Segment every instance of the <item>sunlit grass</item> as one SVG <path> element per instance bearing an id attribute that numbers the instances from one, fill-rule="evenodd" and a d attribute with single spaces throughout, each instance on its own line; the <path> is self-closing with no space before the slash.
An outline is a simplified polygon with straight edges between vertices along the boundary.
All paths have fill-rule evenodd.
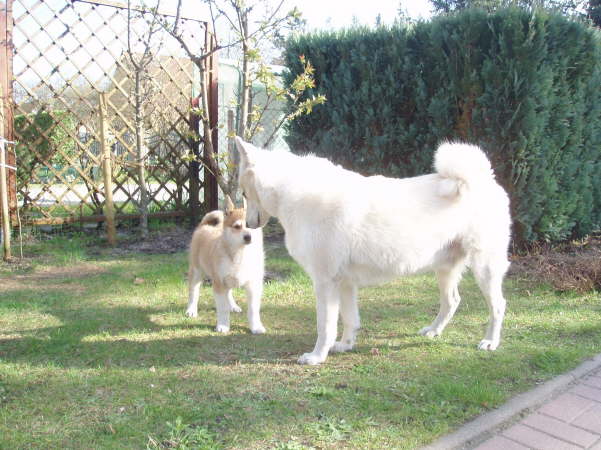
<path id="1" fill-rule="evenodd" d="M 90 250 L 98 243 L 83 236 L 68 239 L 49 240 L 26 248 L 31 267 L 14 270 L 5 265 L 0 272 L 0 448 L 281 448 L 416 448 L 453 429 L 478 414 L 497 407 L 513 395 L 574 366 L 599 351 L 601 340 L 601 295 L 557 294 L 549 288 L 507 280 L 508 310 L 501 348 L 492 354 L 476 350 L 487 321 L 486 305 L 470 275 L 461 283 L 462 305 L 444 335 L 433 341 L 415 334 L 436 315 L 438 289 L 432 276 L 419 276 L 360 291 L 362 327 L 355 352 L 333 355 L 320 367 L 297 366 L 296 357 L 313 347 L 315 336 L 315 308 L 310 280 L 280 247 L 268 247 L 267 271 L 273 279 L 265 285 L 262 317 L 268 333 L 256 337 L 248 332 L 245 314 L 233 315 L 231 332 L 225 336 L 214 332 L 215 316 L 210 288 L 202 288 L 198 319 L 186 319 L 186 254 L 111 256 L 109 251 L 95 257 Z"/>

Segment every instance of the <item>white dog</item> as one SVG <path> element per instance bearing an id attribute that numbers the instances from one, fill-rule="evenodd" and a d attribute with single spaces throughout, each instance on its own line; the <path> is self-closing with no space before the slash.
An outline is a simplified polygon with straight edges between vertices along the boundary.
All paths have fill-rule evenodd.
<path id="1" fill-rule="evenodd" d="M 436 271 L 440 289 L 440 311 L 431 325 L 421 329 L 420 334 L 430 337 L 439 336 L 452 317 L 460 301 L 457 287 L 465 266 L 471 268 L 489 306 L 490 320 L 484 339 L 479 344 L 479 349 L 494 350 L 498 347 L 506 303 L 502 291 L 502 281 L 508 266 L 507 253 L 510 234 L 509 202 L 506 193 L 496 182 L 488 159 L 478 147 L 465 144 L 442 144 L 435 154 L 435 173 L 406 179 L 393 179 L 380 176 L 365 177 L 337 166 L 322 158 L 261 150 L 236 137 L 240 157 L 240 184 L 248 202 L 247 222 L 250 227 L 262 227 L 271 215 L 277 217 L 284 227 L 287 250 L 312 278 L 316 295 L 318 337 L 313 351 L 299 357 L 300 364 L 319 364 L 327 358 L 328 352 L 343 352 L 353 348 L 360 323 L 357 302 L 358 286 L 384 282 L 398 276 L 430 270 Z M 339 311 L 343 325 L 342 338 L 336 342 Z"/>
<path id="2" fill-rule="evenodd" d="M 211 278 L 217 313 L 217 322 L 216 331 L 224 333 L 230 330 L 230 311 L 241 312 L 232 295 L 232 288 L 245 287 L 248 304 L 248 319 L 250 330 L 254 335 L 266 332 L 260 320 L 260 305 L 262 292 L 264 271 L 264 259 L 262 229 L 251 230 L 246 227 L 246 208 L 236 209 L 230 199 L 226 196 L 226 211 L 213 211 L 205 215 L 193 234 L 190 246 L 188 283 L 189 289 L 189 300 L 186 313 L 189 317 L 196 317 L 200 285 L 204 274 Z"/>

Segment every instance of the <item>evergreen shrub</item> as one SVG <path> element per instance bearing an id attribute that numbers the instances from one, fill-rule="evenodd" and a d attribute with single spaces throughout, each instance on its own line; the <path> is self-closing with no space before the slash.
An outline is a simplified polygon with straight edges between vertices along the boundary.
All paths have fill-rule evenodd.
<path id="1" fill-rule="evenodd" d="M 73 117 L 70 113 L 63 111 L 56 111 L 50 112 L 41 110 L 36 113 L 16 115 L 14 121 L 14 126 L 17 143 L 16 150 L 18 163 L 17 180 L 20 190 L 28 184 L 37 182 L 40 177 L 39 171 L 50 166 L 61 167 L 69 163 L 65 158 L 74 156 L 76 146 L 73 137 L 75 133 L 75 122 Z"/>
<path id="2" fill-rule="evenodd" d="M 499 180 L 511 196 L 515 238 L 520 243 L 539 240 L 556 241 L 585 235 L 601 226 L 601 42 L 599 31 L 554 13 L 507 8 L 490 13 L 475 9 L 464 10 L 410 26 L 398 25 L 373 29 L 357 28 L 333 32 L 320 32 L 298 36 L 288 42 L 285 57 L 289 70 L 286 81 L 290 82 L 302 69 L 298 57 L 303 54 L 315 67 L 316 87 L 305 95 L 325 94 L 328 101 L 309 114 L 298 118 L 288 126 L 288 142 L 295 153 L 313 152 L 359 172 L 399 177 L 412 176 L 431 172 L 433 150 L 444 140 L 461 140 L 480 145 L 491 159 Z"/>

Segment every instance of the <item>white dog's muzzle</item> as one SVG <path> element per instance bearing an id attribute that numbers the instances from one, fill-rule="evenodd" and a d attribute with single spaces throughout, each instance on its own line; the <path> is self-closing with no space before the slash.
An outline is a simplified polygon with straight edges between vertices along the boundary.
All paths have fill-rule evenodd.
<path id="1" fill-rule="evenodd" d="M 264 225 L 261 220 L 261 215 L 259 211 L 257 211 L 256 214 L 248 215 L 247 213 L 247 227 L 253 229 L 259 228 L 263 226 Z"/>

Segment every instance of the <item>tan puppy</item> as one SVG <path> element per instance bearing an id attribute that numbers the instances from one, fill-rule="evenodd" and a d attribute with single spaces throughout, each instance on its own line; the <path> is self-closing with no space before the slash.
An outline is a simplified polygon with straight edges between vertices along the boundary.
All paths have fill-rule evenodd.
<path id="1" fill-rule="evenodd" d="M 246 204 L 241 209 L 235 209 L 231 199 L 226 196 L 226 213 L 218 210 L 210 212 L 205 215 L 193 234 L 190 247 L 188 283 L 189 289 L 189 300 L 186 313 L 188 317 L 196 317 L 200 285 L 204 274 L 211 278 L 217 313 L 217 322 L 216 331 L 224 333 L 229 331 L 230 326 L 229 311 L 241 312 L 232 295 L 232 288 L 245 287 L 248 305 L 248 318 L 250 330 L 254 335 L 266 332 L 260 320 L 260 305 L 262 293 L 264 270 L 264 258 L 262 232 L 260 228 L 252 229 L 246 228 Z"/>

